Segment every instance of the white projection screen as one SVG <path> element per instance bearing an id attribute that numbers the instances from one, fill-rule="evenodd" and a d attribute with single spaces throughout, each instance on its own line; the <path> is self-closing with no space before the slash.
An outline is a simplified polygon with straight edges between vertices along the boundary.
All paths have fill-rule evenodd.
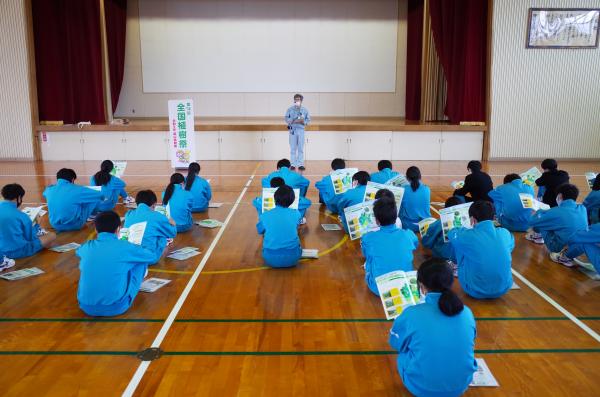
<path id="1" fill-rule="evenodd" d="M 143 81 L 143 89 L 145 93 L 207 92 L 395 92 L 396 75 L 398 0 L 143 0 L 139 0 L 139 7 Z"/>

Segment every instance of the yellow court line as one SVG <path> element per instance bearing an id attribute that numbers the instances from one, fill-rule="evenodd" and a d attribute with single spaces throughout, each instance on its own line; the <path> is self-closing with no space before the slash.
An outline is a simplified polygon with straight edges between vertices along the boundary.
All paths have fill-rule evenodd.
<path id="1" fill-rule="evenodd" d="M 148 268 L 148 271 L 151 272 L 163 273 L 176 274 L 181 274 L 190 275 L 194 273 L 193 271 L 182 271 L 174 270 L 160 269 Z"/>

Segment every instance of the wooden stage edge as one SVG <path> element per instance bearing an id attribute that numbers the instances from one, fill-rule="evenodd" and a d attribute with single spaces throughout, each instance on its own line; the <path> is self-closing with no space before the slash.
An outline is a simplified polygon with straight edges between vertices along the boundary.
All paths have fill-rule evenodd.
<path id="1" fill-rule="evenodd" d="M 401 118 L 376 118 L 350 117 L 346 118 L 334 117 L 313 117 L 311 124 L 307 127 L 307 131 L 425 131 L 454 131 L 458 132 L 473 131 L 486 131 L 488 126 L 467 126 L 438 122 L 422 122 L 408 121 Z M 195 126 L 195 132 L 208 131 L 287 131 L 283 118 L 255 118 L 249 117 L 235 118 L 196 117 Z M 82 131 L 169 131 L 168 118 L 140 118 L 138 119 L 130 119 L 130 123 L 126 125 L 114 124 L 95 124 L 83 126 Z M 37 125 L 35 130 L 48 132 L 55 131 L 80 131 L 74 123 L 60 126 L 42 125 Z"/>

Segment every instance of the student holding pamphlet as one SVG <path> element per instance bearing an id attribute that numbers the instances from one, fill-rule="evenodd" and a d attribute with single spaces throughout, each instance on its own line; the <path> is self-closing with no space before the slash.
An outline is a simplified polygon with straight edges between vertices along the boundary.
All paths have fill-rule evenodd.
<path id="1" fill-rule="evenodd" d="M 5 256 L 15 259 L 31 256 L 43 249 L 49 247 L 52 242 L 56 239 L 56 233 L 49 233 L 43 234 L 42 230 L 36 222 L 37 219 L 32 219 L 26 214 L 19 209 L 23 201 L 25 191 L 21 185 L 17 184 L 8 184 L 3 187 L 1 193 L 4 201 L 0 201 L 0 253 Z"/>
<path id="2" fill-rule="evenodd" d="M 126 184 L 123 180 L 116 176 L 111 174 L 114 168 L 113 162 L 109 160 L 105 160 L 101 164 L 100 170 L 90 178 L 90 186 L 100 186 L 102 194 L 104 195 L 105 199 L 98 207 L 98 211 L 108 211 L 113 210 L 118 201 L 119 197 L 121 197 L 125 200 L 128 196 L 125 190 Z"/>
<path id="3" fill-rule="evenodd" d="M 77 296 L 80 308 L 87 314 L 91 316 L 116 316 L 124 313 L 130 308 L 138 292 L 146 272 L 148 264 L 154 260 L 155 254 L 138 245 L 119 239 L 120 219 L 116 213 L 110 211 L 97 214 L 95 225 L 98 236 L 95 240 L 89 240 L 76 250 L 76 254 L 80 259 L 79 269 L 80 275 Z"/>
<path id="4" fill-rule="evenodd" d="M 196 213 L 199 212 L 206 212 L 210 201 L 212 197 L 212 191 L 210 185 L 207 180 L 199 176 L 201 168 L 199 164 L 193 161 L 188 167 L 188 174 L 185 181 L 185 190 L 191 192 L 193 196 L 193 205 L 192 212 Z"/>
<path id="5" fill-rule="evenodd" d="M 75 170 L 63 168 L 56 173 L 57 180 L 57 184 L 48 186 L 43 193 L 47 201 L 49 216 L 49 221 L 52 227 L 58 232 L 80 230 L 86 222 L 98 209 L 104 200 L 104 194 L 100 191 L 95 190 L 87 187 L 74 184 L 77 177 Z"/>
<path id="6" fill-rule="evenodd" d="M 336 207 L 337 207 L 335 212 L 339 214 L 341 223 L 348 234 L 348 230 L 344 210 L 344 209 L 363 202 L 367 183 L 370 181 L 370 175 L 365 171 L 358 171 L 352 178 L 352 188 L 341 194 L 337 200 Z"/>
<path id="7" fill-rule="evenodd" d="M 384 184 L 391 179 L 399 175 L 398 172 L 392 170 L 392 165 L 391 161 L 387 160 L 382 160 L 378 162 L 378 172 L 372 173 L 370 177 L 372 182 Z"/>
<path id="8" fill-rule="evenodd" d="M 412 166 L 406 170 L 406 177 L 410 184 L 409 186 L 405 187 L 399 214 L 404 229 L 409 229 L 415 232 L 419 231 L 418 221 L 431 217 L 430 206 L 430 199 L 431 195 L 430 188 L 421 182 L 421 173 L 418 167 Z"/>
<path id="9" fill-rule="evenodd" d="M 421 240 L 423 246 L 430 249 L 434 257 L 441 258 L 456 262 L 454 251 L 451 244 L 444 239 L 444 233 L 443 233 L 441 220 L 437 219 L 434 223 L 430 224 Z M 461 204 L 461 201 L 456 197 L 452 196 L 445 201 L 445 209 L 450 208 Z"/>
<path id="10" fill-rule="evenodd" d="M 184 189 L 185 178 L 179 173 L 175 173 L 170 176 L 170 181 L 162 195 L 162 204 L 167 207 L 167 212 L 171 218 L 175 221 L 178 232 L 185 232 L 191 229 L 193 225 L 192 211 L 193 205 L 193 197 L 192 193 Z"/>
<path id="11" fill-rule="evenodd" d="M 472 229 L 462 228 L 456 228 L 449 231 L 448 238 L 456 255 L 458 271 L 458 278 L 463 289 L 470 296 L 477 299 L 486 299 L 497 298 L 509 291 L 513 283 L 511 269 L 512 258 L 511 253 L 514 248 L 514 238 L 508 230 L 500 227 L 496 228 L 493 223 L 494 215 L 494 206 L 488 201 L 476 201 L 469 208 L 469 213 Z"/>
<path id="12" fill-rule="evenodd" d="M 300 201 L 298 201 L 298 210 L 300 213 L 302 218 L 301 221 L 301 226 L 307 222 L 305 217 L 306 211 L 312 204 L 310 200 L 305 197 L 300 196 L 296 198 Z M 253 199 L 252 203 L 256 210 L 259 216 L 263 211 L 263 196 L 260 196 Z M 283 178 L 279 177 L 273 177 L 270 182 L 270 188 L 276 188 L 285 185 Z"/>
<path id="13" fill-rule="evenodd" d="M 556 189 L 560 186 L 569 182 L 569 175 L 566 171 L 558 170 L 558 165 L 556 160 L 552 159 L 546 159 L 542 161 L 541 166 L 543 172 L 542 176 L 535 181 L 536 185 L 543 189 L 543 202 L 551 207 L 555 207 L 558 205 L 556 200 L 557 194 Z"/>
<path id="14" fill-rule="evenodd" d="M 595 224 L 600 222 L 600 178 L 596 177 L 593 181 L 592 190 L 587 196 L 582 203 L 585 207 L 587 211 L 589 224 Z"/>
<path id="15" fill-rule="evenodd" d="M 283 185 L 278 188 L 274 196 L 276 207 L 273 209 L 263 213 L 259 216 L 259 220 L 256 226 L 258 233 L 264 235 L 262 255 L 266 265 L 277 268 L 291 267 L 296 266 L 302 255 L 302 251 L 297 229 L 300 223 L 301 215 L 297 210 L 288 208 L 295 201 L 295 195 L 293 189 L 287 185 Z"/>
<path id="16" fill-rule="evenodd" d="M 475 319 L 471 311 L 452 290 L 453 276 L 451 267 L 442 259 L 431 259 L 422 263 L 417 272 L 417 280 L 421 291 L 421 295 L 425 295 L 425 303 L 408 307 L 395 320 L 390 333 L 389 342 L 392 348 L 398 351 L 397 366 L 404 385 L 415 396 L 460 396 L 467 390 L 477 368 L 474 352 L 476 329 Z"/>
<path id="17" fill-rule="evenodd" d="M 489 192 L 489 196 L 493 200 L 498 221 L 505 228 L 514 232 L 523 232 L 528 230 L 529 226 L 529 221 L 531 217 L 531 210 L 523 207 L 519 194 L 523 193 L 535 196 L 533 187 L 524 183 L 519 175 L 515 174 L 509 174 L 504 177 L 504 184 Z"/>
<path id="18" fill-rule="evenodd" d="M 315 186 L 319 192 L 319 202 L 325 204 L 327 208 L 330 212 L 335 212 L 335 202 L 336 194 L 333 187 L 331 176 L 331 173 L 323 177 L 320 181 L 316 182 Z M 335 158 L 331 163 L 332 172 L 338 170 L 345 169 L 346 165 L 344 160 L 340 158 Z"/>
<path id="19" fill-rule="evenodd" d="M 270 187 L 270 180 L 275 177 L 280 177 L 284 179 L 286 185 L 289 186 L 293 189 L 300 189 L 301 196 L 305 196 L 309 186 L 310 182 L 309 180 L 298 173 L 290 170 L 291 165 L 289 159 L 283 159 L 278 161 L 277 166 L 277 171 L 271 173 L 262 179 L 262 187 L 266 188 Z"/>
<path id="20" fill-rule="evenodd" d="M 491 201 L 491 200 L 488 194 L 493 188 L 493 183 L 489 175 L 481 170 L 483 165 L 478 161 L 470 161 L 466 167 L 470 174 L 465 177 L 464 183 L 463 187 L 455 190 L 454 195 L 459 197 L 462 200 L 468 202 L 476 201 L 480 200 Z"/>

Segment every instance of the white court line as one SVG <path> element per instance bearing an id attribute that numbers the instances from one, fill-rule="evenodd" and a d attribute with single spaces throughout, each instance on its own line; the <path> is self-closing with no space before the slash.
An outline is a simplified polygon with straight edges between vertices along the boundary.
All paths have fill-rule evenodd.
<path id="1" fill-rule="evenodd" d="M 246 174 L 202 174 L 201 177 L 251 177 L 249 176 L 262 177 L 269 175 L 267 174 L 252 174 L 254 175 Z M 0 174 L 0 177 L 56 177 L 55 174 L 15 174 Z M 167 178 L 171 176 L 171 174 L 126 174 L 121 178 L 125 179 L 129 177 L 163 177 Z M 422 177 L 460 177 L 464 178 L 466 174 L 422 174 Z M 323 174 L 302 174 L 306 177 L 322 177 L 326 175 L 325 173 Z M 78 177 L 90 177 L 96 174 L 78 174 Z M 503 177 L 507 174 L 488 174 L 492 177 Z M 586 175 L 570 174 L 570 177 L 584 177 Z"/>
<path id="2" fill-rule="evenodd" d="M 207 251 L 188 282 L 186 286 L 153 342 L 151 348 L 158 348 L 161 344 L 166 336 L 181 308 L 185 302 L 195 283 L 223 234 L 233 215 L 240 203 L 255 175 L 254 173 L 249 179 L 229 213 L 222 226 L 213 240 Z M 142 361 L 136 371 L 122 395 L 126 397 L 132 396 L 141 381 L 151 362 L 152 361 Z"/>

